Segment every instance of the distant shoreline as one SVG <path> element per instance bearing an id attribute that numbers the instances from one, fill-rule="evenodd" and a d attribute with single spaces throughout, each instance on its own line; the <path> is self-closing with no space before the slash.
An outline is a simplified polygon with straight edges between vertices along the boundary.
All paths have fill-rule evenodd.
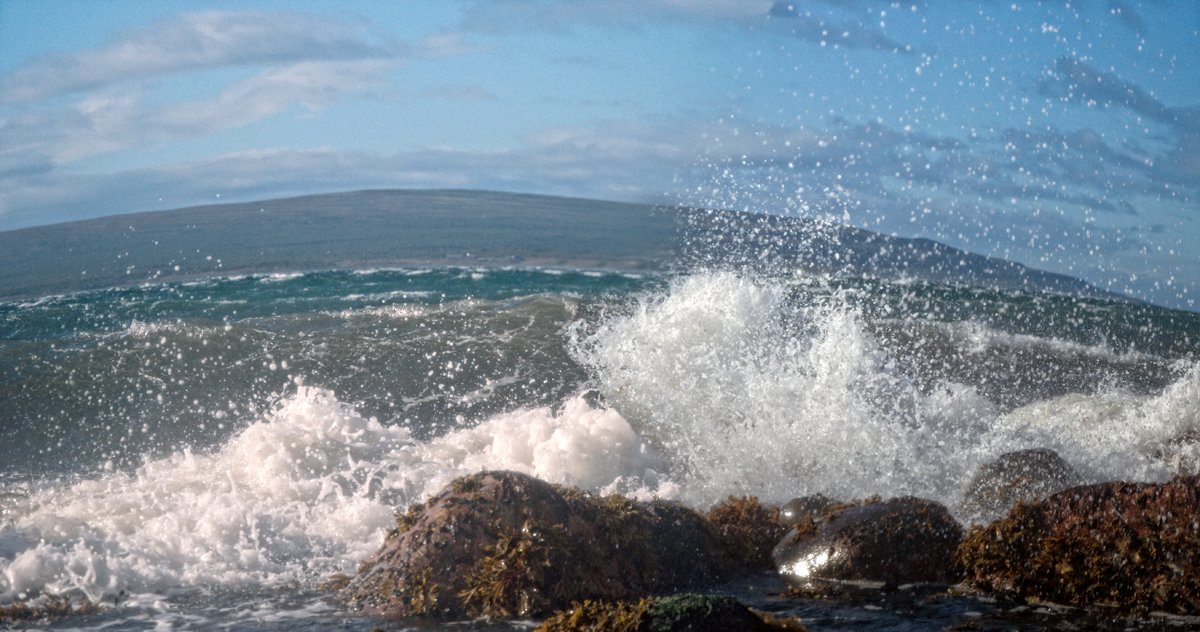
<path id="1" fill-rule="evenodd" d="M 807 219 L 539 195 L 459 190 L 372 190 L 138 213 L 0 232 L 0 301 L 20 300 L 106 288 L 246 274 L 404 267 L 509 266 L 647 272 L 658 272 L 698 265 L 756 266 L 766 255 L 768 264 L 856 276 L 917 279 L 939 283 L 1057 293 L 1110 300 L 1139 301 L 1092 286 L 1082 280 L 956 249 L 927 239 L 905 239 Z"/>

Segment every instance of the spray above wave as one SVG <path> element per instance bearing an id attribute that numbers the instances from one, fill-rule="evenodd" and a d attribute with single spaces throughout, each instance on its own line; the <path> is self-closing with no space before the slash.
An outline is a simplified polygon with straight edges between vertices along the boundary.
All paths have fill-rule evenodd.
<path id="1" fill-rule="evenodd" d="M 912 494 L 952 503 L 977 465 L 1003 452 L 1028 447 L 1053 447 L 1097 479 L 1161 479 L 1193 457 L 1197 446 L 1175 441 L 1200 427 L 1194 393 L 1200 369 L 1193 368 L 1159 396 L 1136 395 L 1098 384 L 1096 392 L 1081 395 L 1081 408 L 1064 408 L 1052 430 L 1031 430 L 1020 411 L 1005 415 L 973 385 L 943 379 L 931 381 L 905 372 L 884 340 L 876 338 L 852 291 L 806 278 L 789 282 L 716 271 L 678 279 L 666 293 L 646 297 L 624 314 L 613 316 L 593 328 L 577 328 L 574 353 L 592 369 L 604 398 L 667 457 L 683 497 L 702 505 L 730 493 L 754 493 L 777 501 L 817 491 L 842 498 Z M 1122 409 L 1101 425 L 1088 425 L 1075 416 L 1103 401 L 1119 401 Z M 1129 443 L 1136 425 L 1137 442 Z M 1123 424 L 1126 432 L 1110 432 Z"/>

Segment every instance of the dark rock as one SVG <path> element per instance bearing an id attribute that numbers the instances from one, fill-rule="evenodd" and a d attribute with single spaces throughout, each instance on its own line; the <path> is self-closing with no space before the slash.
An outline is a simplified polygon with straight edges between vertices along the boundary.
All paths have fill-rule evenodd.
<path id="1" fill-rule="evenodd" d="M 873 501 L 865 504 L 837 506 L 818 521 L 802 521 L 774 548 L 773 557 L 781 574 L 791 583 L 802 585 L 813 580 L 863 580 L 895 585 L 919 582 L 951 582 L 955 580 L 954 553 L 962 538 L 963 530 L 942 504 L 909 496 L 884 501 Z"/>
<path id="2" fill-rule="evenodd" d="M 1079 477 L 1074 469 L 1053 450 L 1039 448 L 1015 451 L 1003 454 L 993 461 L 981 466 L 968 484 L 962 500 L 958 508 L 958 514 L 970 522 L 986 523 L 1004 516 L 1016 503 L 1036 501 L 1080 483 Z"/>
<path id="3" fill-rule="evenodd" d="M 816 494 L 792 499 L 782 506 L 779 513 L 779 521 L 783 526 L 791 527 L 799 523 L 805 518 L 816 520 L 837 502 L 821 494 Z"/>
<path id="4" fill-rule="evenodd" d="M 715 527 L 725 542 L 726 550 L 736 559 L 748 566 L 764 569 L 775 568 L 771 556 L 774 547 L 787 531 L 780 523 L 780 510 L 776 507 L 764 505 L 755 496 L 743 497 L 731 496 L 713 507 L 705 516 Z"/>
<path id="5" fill-rule="evenodd" d="M 573 604 L 569 609 L 555 613 L 538 627 L 536 632 L 576 632 L 580 630 L 599 632 L 761 632 L 789 630 L 800 631 L 805 629 L 801 623 L 793 619 L 778 619 L 758 614 L 731 597 L 695 594 L 682 594 L 630 602 L 609 603 L 588 601 Z"/>
<path id="6" fill-rule="evenodd" d="M 619 496 L 600 498 L 513 472 L 489 472 L 461 478 L 441 493 L 397 519 L 398 528 L 389 535 L 380 551 L 365 562 L 345 591 L 351 603 L 368 612 L 392 616 L 435 615 L 507 618 L 543 615 L 582 600 L 629 600 L 652 594 L 711 582 L 726 577 L 735 566 L 715 528 L 696 512 L 666 500 L 641 504 Z"/>
<path id="7" fill-rule="evenodd" d="M 1036 503 L 1018 505 L 1004 518 L 983 527 L 972 527 L 957 554 L 969 584 L 983 590 L 1015 593 L 1020 596 L 1080 606 L 1103 605 L 1131 612 L 1161 611 L 1187 615 L 1200 615 L 1200 476 L 1182 476 L 1162 484 L 1114 482 L 1071 488 Z"/>

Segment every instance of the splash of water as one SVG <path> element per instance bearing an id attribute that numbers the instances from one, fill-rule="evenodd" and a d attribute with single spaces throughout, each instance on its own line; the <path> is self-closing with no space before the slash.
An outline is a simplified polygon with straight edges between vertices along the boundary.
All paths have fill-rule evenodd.
<path id="1" fill-rule="evenodd" d="M 404 426 L 385 427 L 376 420 L 362 416 L 327 390 L 301 386 L 262 420 L 247 427 L 210 455 L 183 450 L 166 458 L 148 461 L 132 473 L 117 472 L 36 493 L 10 509 L 0 539 L 0 603 L 44 594 L 81 595 L 96 601 L 122 593 L 142 594 L 182 586 L 276 585 L 288 582 L 312 584 L 334 572 L 351 572 L 354 564 L 376 549 L 393 522 L 394 511 L 439 491 L 457 476 L 485 469 L 510 469 L 595 491 L 669 495 L 672 489 L 657 477 L 658 457 L 644 445 L 621 416 L 608 409 L 592 408 L 581 398 L 569 399 L 558 412 L 545 407 L 517 410 L 426 442 L 416 441 Z"/>
<path id="2" fill-rule="evenodd" d="M 1200 427 L 1196 411 L 1197 368 L 1161 395 L 1140 397 L 1112 389 L 1042 406 L 1057 407 L 1055 415 L 1033 408 L 1003 415 L 973 388 L 947 379 L 922 387 L 904 374 L 867 327 L 863 315 L 844 290 L 831 289 L 809 276 L 783 280 L 713 271 L 679 279 L 667 292 L 642 299 L 629 313 L 611 317 L 592 330 L 577 329 L 573 350 L 593 371 L 605 399 L 666 456 L 685 499 L 702 506 L 730 493 L 751 493 L 777 501 L 814 492 L 846 498 L 913 494 L 953 504 L 977 465 L 1006 451 L 1032 447 L 1053 447 L 1095 480 L 1161 480 L 1195 458 L 1196 444 L 1174 441 Z M 1107 405 L 1116 407 L 1101 424 L 1086 424 L 1086 416 Z M 1050 416 L 1039 430 L 1021 420 Z"/>

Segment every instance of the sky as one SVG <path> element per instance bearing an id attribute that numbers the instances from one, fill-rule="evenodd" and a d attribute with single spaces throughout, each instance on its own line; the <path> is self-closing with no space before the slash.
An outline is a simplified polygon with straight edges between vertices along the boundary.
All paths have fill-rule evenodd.
<path id="1" fill-rule="evenodd" d="M 1200 5 L 1192 0 L 1007 2 L 697 0 L 261 1 L 0 0 L 0 231 L 120 213 L 368 188 L 476 188 L 640 202 L 695 204 L 782 214 L 825 216 L 887 234 L 937 239 L 949 245 L 1083 278 L 1099 286 L 1174 307 L 1200 310 Z"/>

